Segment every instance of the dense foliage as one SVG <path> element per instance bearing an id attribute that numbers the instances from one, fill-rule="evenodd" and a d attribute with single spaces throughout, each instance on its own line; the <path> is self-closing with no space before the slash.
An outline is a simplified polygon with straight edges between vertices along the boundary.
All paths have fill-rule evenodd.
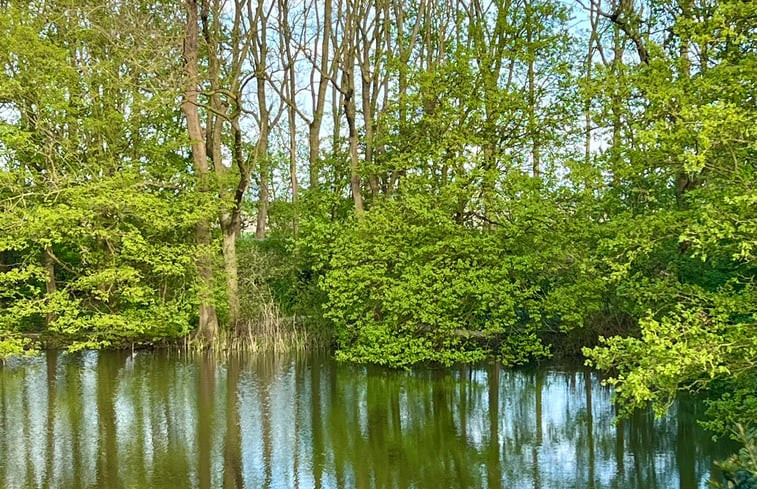
<path id="1" fill-rule="evenodd" d="M 155 86 L 172 77 L 171 48 L 154 45 L 133 34 L 166 36 L 165 26 L 157 22 L 145 30 L 141 24 L 139 5 L 123 6 L 109 13 L 83 2 L 76 8 L 63 2 L 10 3 L 0 22 L 0 58 L 4 68 L 0 84 L 4 120 L 0 129 L 0 328 L 9 351 L 17 351 L 23 344 L 13 333 L 40 332 L 81 348 L 180 338 L 191 331 L 195 288 L 192 256 L 197 252 L 189 232 L 201 213 L 210 211 L 213 204 L 194 192 L 183 149 L 183 131 L 176 124 L 176 91 Z"/>
<path id="2" fill-rule="evenodd" d="M 569 5 L 552 0 L 420 2 L 318 0 L 312 3 L 188 0 L 184 2 L 134 1 L 3 0 L 0 40 L 0 357 L 24 351 L 36 336 L 81 348 L 167 341 L 185 338 L 250 337 L 261 332 L 259 321 L 304 323 L 333 339 L 339 359 L 401 367 L 423 362 L 447 365 L 495 356 L 508 365 L 524 363 L 580 342 L 591 365 L 610 371 L 620 404 L 626 411 L 651 402 L 662 412 L 680 390 L 703 390 L 710 396 L 711 428 L 724 433 L 739 424 L 755 430 L 757 195 L 755 190 L 757 35 L 754 5 L 741 1 L 686 0 L 602 1 Z"/>

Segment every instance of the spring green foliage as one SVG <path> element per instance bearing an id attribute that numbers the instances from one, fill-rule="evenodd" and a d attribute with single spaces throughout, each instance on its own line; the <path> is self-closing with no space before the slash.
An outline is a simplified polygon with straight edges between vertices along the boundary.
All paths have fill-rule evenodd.
<path id="1" fill-rule="evenodd" d="M 746 430 L 741 424 L 736 424 L 734 431 L 734 438 L 740 441 L 744 445 L 737 454 L 732 455 L 730 458 L 717 464 L 723 473 L 723 483 L 716 486 L 726 489 L 752 489 L 757 487 L 757 438 L 754 432 Z"/>
<path id="2" fill-rule="evenodd" d="M 541 345 L 528 326 L 519 324 L 517 313 L 529 295 L 529 289 L 509 279 L 506 260 L 493 235 L 456 225 L 451 216 L 420 198 L 410 198 L 399 204 L 391 202 L 372 210 L 364 219 L 347 225 L 334 244 L 335 251 L 322 285 L 329 293 L 325 314 L 337 327 L 341 358 L 400 366 L 427 360 L 447 364 L 481 359 L 490 350 L 478 344 L 498 337 L 533 339 L 534 346 L 523 340 L 525 348 L 508 350 L 514 361 L 526 359 L 531 352 L 541 353 Z"/>
<path id="3" fill-rule="evenodd" d="M 144 60 L 170 60 L 171 48 L 146 44 L 131 34 L 142 28 L 136 15 L 144 5 L 123 6 L 109 13 L 81 2 L 76 6 L 52 2 L 40 3 L 38 11 L 24 2 L 11 2 L 0 23 L 0 62 L 5 67 L 0 79 L 0 98 L 7 116 L 0 125 L 0 326 L 3 355 L 21 350 L 24 344 L 12 333 L 42 333 L 52 342 L 57 338 L 75 348 L 111 346 L 183 337 L 190 331 L 195 304 L 193 257 L 198 251 L 191 240 L 193 225 L 203 213 L 212 212 L 214 204 L 192 191 L 194 185 L 181 149 L 181 128 L 175 125 L 174 92 L 154 86 L 171 73 L 173 66 L 148 65 Z M 51 23 L 49 19 L 67 15 L 67 22 Z M 153 25 L 154 35 L 162 26 Z"/>
<path id="4" fill-rule="evenodd" d="M 623 228 L 606 245 L 610 252 L 605 260 L 612 269 L 612 285 L 636 306 L 640 332 L 639 336 L 604 338 L 600 347 L 584 350 L 594 366 L 618 371 L 608 382 L 614 384 L 621 407 L 628 410 L 652 401 L 658 410 L 664 410 L 679 389 L 698 390 L 710 388 L 713 396 L 721 396 L 710 409 L 720 419 L 754 425 L 753 395 L 745 395 L 745 389 L 754 392 L 754 370 L 757 365 L 757 291 L 755 287 L 755 247 L 757 243 L 757 221 L 754 162 L 757 120 L 753 84 L 745 80 L 755 73 L 757 59 L 752 40 L 753 26 L 749 28 L 750 8 L 739 2 L 719 2 L 704 24 L 683 16 L 670 28 L 697 43 L 707 45 L 711 57 L 706 66 L 689 67 L 688 53 L 665 52 L 665 46 L 649 45 L 657 53 L 647 66 L 639 66 L 633 71 L 634 89 L 649 99 L 645 112 L 635 119 L 638 148 L 628 159 L 635 171 L 647 171 L 642 188 L 630 188 L 638 193 Z M 728 422 L 715 426 L 722 432 L 728 430 Z M 723 389 L 724 381 L 737 390 Z"/>
<path id="5" fill-rule="evenodd" d="M 323 253 L 328 260 L 319 285 L 328 293 L 323 315 L 336 326 L 340 358 L 404 367 L 415 362 L 449 363 L 472 361 L 494 354 L 507 364 L 517 364 L 548 355 L 550 346 L 543 341 L 545 332 L 565 331 L 580 325 L 584 316 L 599 308 L 601 282 L 591 277 L 577 240 L 571 243 L 557 239 L 550 243 L 543 241 L 547 223 L 563 228 L 567 237 L 572 226 L 568 220 L 561 222 L 555 206 L 544 206 L 545 190 L 532 190 L 533 200 L 524 195 L 509 205 L 500 225 L 489 231 L 456 218 L 456 200 L 449 195 L 457 190 L 447 189 L 436 195 L 422 179 L 408 179 L 397 198 L 376 205 L 361 219 L 346 222 Z M 585 280 L 577 285 L 571 278 L 581 274 Z"/>
<path id="6" fill-rule="evenodd" d="M 82 185 L 68 185 L 46 201 L 45 195 L 38 201 L 29 195 L 15 205 L 14 211 L 2 213 L 2 227 L 9 232 L 0 241 L 0 247 L 13 264 L 2 276 L 0 293 L 5 303 L 0 324 L 4 329 L 39 330 L 42 318 L 48 315 L 55 316 L 47 330 L 75 340 L 81 347 L 118 345 L 131 341 L 155 341 L 165 337 L 180 337 L 188 332 L 192 307 L 192 257 L 195 251 L 188 239 L 193 221 L 194 202 L 187 201 L 185 196 L 167 195 L 145 189 L 143 180 L 120 174 L 116 177 Z M 45 291 L 46 273 L 39 263 L 47 248 L 59 270 L 55 278 L 57 288 L 52 294 Z"/>

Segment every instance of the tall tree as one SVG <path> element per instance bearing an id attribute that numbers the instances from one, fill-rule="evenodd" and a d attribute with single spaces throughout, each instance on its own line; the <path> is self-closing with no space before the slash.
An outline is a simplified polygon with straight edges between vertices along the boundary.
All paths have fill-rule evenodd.
<path id="1" fill-rule="evenodd" d="M 342 103 L 348 131 L 350 170 L 350 186 L 356 214 L 360 217 L 364 212 L 359 151 L 359 144 L 357 104 L 356 98 L 358 97 L 355 69 L 359 53 L 359 45 L 360 23 L 367 13 L 367 0 L 345 0 L 344 6 L 340 5 L 340 12 L 343 16 L 343 21 L 341 43 L 339 47 L 340 79 L 337 86 L 342 96 Z"/>
<path id="2" fill-rule="evenodd" d="M 197 0 L 185 0 L 186 15 L 186 27 L 184 41 L 184 72 L 185 76 L 184 97 L 181 107 L 186 119 L 188 133 L 191 141 L 192 158 L 198 181 L 198 191 L 205 193 L 210 191 L 210 172 L 204 132 L 200 119 L 198 94 L 199 74 L 199 25 Z M 196 225 L 196 240 L 200 249 L 197 264 L 198 272 L 201 282 L 201 288 L 199 292 L 199 321 L 197 335 L 202 340 L 213 341 L 218 331 L 218 321 L 212 295 L 213 291 L 212 242 L 210 223 L 205 219 L 201 219 Z"/>

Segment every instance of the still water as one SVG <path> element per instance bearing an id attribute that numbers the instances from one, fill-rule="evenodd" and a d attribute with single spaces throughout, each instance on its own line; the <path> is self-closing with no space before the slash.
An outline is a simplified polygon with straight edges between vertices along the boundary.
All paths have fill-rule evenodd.
<path id="1" fill-rule="evenodd" d="M 446 370 L 421 369 L 400 372 L 338 364 L 324 355 L 217 357 L 160 352 L 63 354 L 52 352 L 0 368 L 0 487 L 6 488 L 473 488 L 544 489 L 705 488 L 712 472 L 712 460 L 726 456 L 733 447 L 714 444 L 695 422 L 703 409 L 692 400 L 679 400 L 663 420 L 645 412 L 614 426 L 609 389 L 601 385 L 595 374 L 581 367 L 549 367 L 509 370 L 492 365 Z"/>

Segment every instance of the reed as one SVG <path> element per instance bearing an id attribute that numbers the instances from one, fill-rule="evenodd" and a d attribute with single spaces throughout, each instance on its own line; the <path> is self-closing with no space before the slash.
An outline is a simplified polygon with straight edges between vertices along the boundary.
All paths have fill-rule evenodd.
<path id="1" fill-rule="evenodd" d="M 331 335 L 308 324 L 301 318 L 294 316 L 283 316 L 278 306 L 270 294 L 260 294 L 254 302 L 246 307 L 244 318 L 234 327 L 222 328 L 211 344 L 201 341 L 196 338 L 186 337 L 184 348 L 199 350 L 211 350 L 217 352 L 244 352 L 259 353 L 264 352 L 283 353 L 304 351 L 329 348 L 332 343 Z"/>
<path id="2" fill-rule="evenodd" d="M 263 249 L 258 241 L 242 239 L 239 244 L 238 252 L 239 266 L 239 290 L 241 302 L 241 319 L 238 324 L 222 329 L 211 344 L 204 344 L 194 339 L 188 339 L 188 348 L 233 352 L 298 352 L 313 349 L 326 349 L 332 345 L 332 338 L 328 328 L 319 327 L 303 317 L 284 313 L 270 285 L 275 278 L 285 276 L 291 272 L 290 257 L 269 249 Z"/>
<path id="3" fill-rule="evenodd" d="M 323 347 L 315 341 L 316 336 L 312 334 L 307 327 L 300 323 L 294 318 L 284 318 L 272 315 L 254 320 L 247 320 L 235 330 L 223 330 L 217 337 L 212 346 L 214 350 L 224 351 L 267 352 L 281 353 L 286 352 L 304 351 L 314 348 Z"/>

